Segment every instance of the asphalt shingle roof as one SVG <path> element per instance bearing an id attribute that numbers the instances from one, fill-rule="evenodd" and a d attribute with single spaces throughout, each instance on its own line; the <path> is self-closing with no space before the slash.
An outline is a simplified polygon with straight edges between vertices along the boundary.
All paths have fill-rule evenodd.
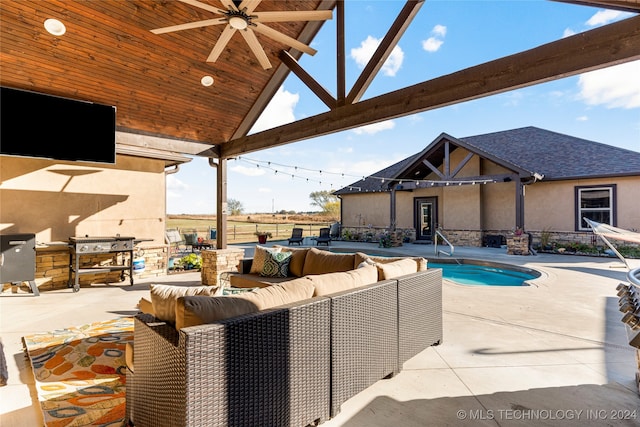
<path id="1" fill-rule="evenodd" d="M 522 128 L 457 139 L 463 142 L 480 154 L 484 152 L 527 171 L 544 175 L 544 180 L 576 179 L 611 176 L 640 176 L 640 153 L 535 127 Z M 355 182 L 335 192 L 335 194 L 348 194 L 360 192 L 386 191 L 388 187 L 377 178 L 394 178 L 406 167 L 415 161 L 421 153 L 416 153 L 395 164 L 372 174 L 376 179 L 369 178 Z M 640 150 L 640 139 L 637 144 Z M 439 139 L 431 143 L 436 143 Z"/>

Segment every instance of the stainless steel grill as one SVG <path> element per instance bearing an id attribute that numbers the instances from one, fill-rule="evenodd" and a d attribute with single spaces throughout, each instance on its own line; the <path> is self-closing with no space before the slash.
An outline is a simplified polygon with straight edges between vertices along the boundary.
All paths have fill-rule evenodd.
<path id="1" fill-rule="evenodd" d="M 135 243 L 135 237 L 107 236 L 85 236 L 83 237 L 71 237 L 69 240 L 71 245 L 73 245 L 76 252 L 82 254 L 87 254 L 104 253 L 126 251 L 133 250 Z"/>
<path id="2" fill-rule="evenodd" d="M 70 254 L 70 262 L 68 288 L 73 288 L 73 292 L 78 292 L 80 288 L 79 283 L 79 276 L 86 274 L 94 274 L 115 271 L 121 271 L 120 279 L 122 282 L 125 278 L 125 274 L 129 276 L 131 285 L 134 285 L 133 272 L 133 253 L 134 247 L 137 243 L 134 237 L 117 235 L 115 236 L 78 236 L 69 238 Z M 84 255 L 111 253 L 117 253 L 119 252 L 126 253 L 129 257 L 124 257 L 122 265 L 115 265 L 85 268 L 80 268 L 80 257 Z"/>

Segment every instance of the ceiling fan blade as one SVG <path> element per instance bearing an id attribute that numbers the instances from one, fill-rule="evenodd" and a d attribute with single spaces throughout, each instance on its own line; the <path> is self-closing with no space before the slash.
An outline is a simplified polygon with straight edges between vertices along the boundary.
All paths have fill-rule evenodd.
<path id="1" fill-rule="evenodd" d="M 244 10 L 242 9 L 246 8 L 246 13 L 250 15 L 261 2 L 263 0 L 243 0 L 239 7 L 239 10 Z"/>
<path id="2" fill-rule="evenodd" d="M 274 40 L 278 41 L 310 55 L 315 55 L 317 51 L 293 38 L 288 36 L 273 29 L 263 24 L 256 22 L 254 27 L 252 27 L 254 31 L 256 31 Z"/>
<path id="3" fill-rule="evenodd" d="M 227 23 L 226 19 L 222 18 L 216 18 L 205 20 L 182 24 L 160 28 L 154 29 L 149 31 L 155 34 L 161 34 L 178 31 L 196 28 L 213 25 L 223 24 Z"/>
<path id="4" fill-rule="evenodd" d="M 233 35 L 236 30 L 228 25 L 223 31 L 220 36 L 214 47 L 210 53 L 208 58 L 207 58 L 206 62 L 215 62 L 218 58 Z"/>
<path id="5" fill-rule="evenodd" d="M 318 10 L 316 11 L 281 11 L 261 12 L 257 12 L 257 17 L 252 20 L 255 22 L 277 22 L 300 21 L 315 21 L 332 19 L 332 10 Z"/>
<path id="6" fill-rule="evenodd" d="M 195 0 L 178 0 L 180 1 L 187 4 L 206 10 L 217 14 L 221 14 L 219 8 L 217 8 L 208 4 L 200 2 L 201 1 Z"/>
<path id="7" fill-rule="evenodd" d="M 264 69 L 268 69 L 273 68 L 264 50 L 258 40 L 253 31 L 248 30 L 246 31 L 240 31 L 241 34 L 244 38 L 258 60 Z"/>
<path id="8" fill-rule="evenodd" d="M 236 6 L 232 0 L 220 0 L 224 7 L 229 10 L 237 11 L 239 10 Z M 192 0 L 188 0 L 190 1 Z"/>

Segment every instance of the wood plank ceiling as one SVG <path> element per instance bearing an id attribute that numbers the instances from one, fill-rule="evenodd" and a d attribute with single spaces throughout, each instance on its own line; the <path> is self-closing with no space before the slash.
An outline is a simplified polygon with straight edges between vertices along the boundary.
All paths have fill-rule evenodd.
<path id="1" fill-rule="evenodd" d="M 304 76 L 282 51 L 289 51 L 294 59 L 301 53 L 264 36 L 257 36 L 274 68 L 263 70 L 243 38 L 235 34 L 215 64 L 205 61 L 223 29 L 220 25 L 158 35 L 151 33 L 151 29 L 219 17 L 211 12 L 174 0 L 104 0 L 82 1 L 60 0 L 1 0 L 0 5 L 0 85 L 117 106 L 117 130 L 190 142 L 179 149 L 182 153 L 224 157 L 266 148 L 479 97 L 640 58 L 640 16 L 544 46 L 464 70 L 359 103 L 359 95 L 338 99 L 332 111 L 275 129 L 246 137 L 250 128 L 289 72 L 289 67 Z M 331 10 L 338 4 L 334 18 L 342 13 L 342 4 L 334 0 L 263 0 L 254 11 Z M 310 43 L 323 22 L 269 22 L 270 27 L 306 44 Z M 565 2 L 640 12 L 639 0 L 560 0 Z M 370 72 L 377 71 L 406 26 L 400 23 L 387 34 L 390 42 L 376 58 L 379 63 L 369 67 Z M 62 20 L 68 29 L 62 37 L 51 36 L 43 27 L 44 20 L 52 17 Z M 407 1 L 407 21 L 417 12 L 423 0 Z M 203 87 L 199 81 L 207 74 L 216 80 L 213 86 Z M 221 0 L 199 0 L 217 8 L 223 8 Z M 338 40 L 344 40 L 344 29 L 338 19 Z M 337 48 L 338 63 L 344 60 L 344 49 Z M 345 75 L 337 69 L 338 81 Z M 363 80 L 370 80 L 372 75 L 363 75 Z"/>
<path id="2" fill-rule="evenodd" d="M 158 35 L 148 30 L 172 25 L 214 18 L 222 16 L 179 1 L 137 0 L 133 1 L 115 0 L 78 1 L 60 0 L 3 0 L 0 4 L 1 49 L 0 58 L 1 68 L 0 83 L 5 86 L 117 106 L 117 130 L 207 143 L 230 140 L 250 113 L 260 94 L 264 92 L 280 65 L 279 52 L 290 47 L 258 34 L 257 36 L 272 64 L 272 69 L 264 70 L 240 34 L 235 34 L 215 64 L 204 62 L 225 26 L 217 25 Z M 263 0 L 255 11 L 316 10 L 319 6 L 332 8 L 335 2 L 288 0 Z M 268 26 L 295 39 L 299 38 L 308 22 L 269 22 Z M 55 37 L 46 32 L 43 26 L 45 19 L 53 17 L 61 20 L 67 27 L 66 35 Z M 214 86 L 203 87 L 200 82 L 204 75 L 213 76 Z M 214 0 L 202 1 L 222 10 L 223 4 Z"/>

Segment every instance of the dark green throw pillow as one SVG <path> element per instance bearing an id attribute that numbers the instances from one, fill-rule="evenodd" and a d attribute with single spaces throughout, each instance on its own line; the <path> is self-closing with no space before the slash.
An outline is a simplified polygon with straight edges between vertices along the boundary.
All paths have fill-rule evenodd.
<path id="1" fill-rule="evenodd" d="M 269 252 L 266 257 L 263 269 L 260 276 L 271 277 L 287 277 L 292 253 L 290 252 L 280 252 L 276 253 L 272 252 Z"/>

